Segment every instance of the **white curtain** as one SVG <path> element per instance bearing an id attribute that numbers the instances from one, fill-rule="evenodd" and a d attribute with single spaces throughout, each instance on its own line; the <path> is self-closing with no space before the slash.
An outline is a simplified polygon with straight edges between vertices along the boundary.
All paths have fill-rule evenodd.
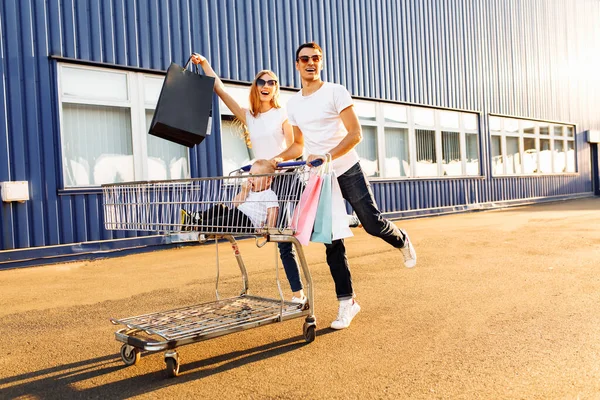
<path id="1" fill-rule="evenodd" d="M 146 133 L 147 141 L 147 160 L 148 180 L 186 179 L 190 177 L 188 154 L 188 148 L 178 144 Z M 146 110 L 146 132 L 149 130 L 154 110 Z"/>
<path id="2" fill-rule="evenodd" d="M 134 181 L 134 172 L 130 108 L 63 103 L 63 131 L 62 131 L 64 178 L 66 187 L 93 185 L 130 181 Z"/>
<path id="3" fill-rule="evenodd" d="M 385 147 L 386 151 L 385 158 L 385 171 L 386 177 L 410 177 L 410 166 L 408 140 L 408 129 L 404 128 L 393 128 L 385 127 Z"/>
<path id="4" fill-rule="evenodd" d="M 225 175 L 232 171 L 236 170 L 243 166 L 250 164 L 251 160 L 253 156 L 251 152 L 247 147 L 243 138 L 242 138 L 240 129 L 232 121 L 222 120 L 222 133 L 221 138 L 222 146 L 223 168 L 223 172 Z"/>
<path id="5" fill-rule="evenodd" d="M 523 173 L 528 174 L 537 172 L 537 151 L 534 138 L 524 138 L 523 141 L 524 146 L 523 165 Z"/>
<path id="6" fill-rule="evenodd" d="M 365 172 L 367 176 L 378 176 L 379 174 L 377 162 L 377 128 L 373 126 L 362 126 L 363 140 L 355 147 L 360 159 L 362 168 Z"/>
<path id="7" fill-rule="evenodd" d="M 495 175 L 500 175 L 504 174 L 504 167 L 502 154 L 501 147 L 501 136 L 492 135 L 491 138 L 491 146 L 492 166 L 492 170 Z"/>
<path id="8" fill-rule="evenodd" d="M 431 130 L 424 130 L 418 129 L 415 131 L 416 139 L 416 152 L 417 156 L 416 165 L 416 176 L 438 176 L 437 165 L 437 157 L 435 139 L 435 131 Z"/>
<path id="9" fill-rule="evenodd" d="M 456 132 L 442 131 L 442 164 L 445 174 L 449 176 L 458 176 L 462 175 L 462 167 L 460 149 L 460 133 Z"/>
<path id="10" fill-rule="evenodd" d="M 552 154 L 550 148 L 550 139 L 540 139 L 540 150 L 539 157 L 540 173 L 552 173 L 552 167 L 553 169 L 552 160 Z M 540 133 L 542 128 L 540 127 Z"/>
<path id="11" fill-rule="evenodd" d="M 566 166 L 567 172 L 574 172 L 576 171 L 575 160 L 575 154 L 574 141 L 568 141 L 566 142 L 567 146 L 566 159 Z"/>
<path id="12" fill-rule="evenodd" d="M 479 160 L 479 155 L 478 134 L 466 134 L 466 158 L 467 156 L 466 165 L 466 175 L 480 175 Z"/>
<path id="13" fill-rule="evenodd" d="M 566 154 L 564 146 L 564 142 L 561 140 L 555 140 L 554 145 L 554 173 L 562 173 L 566 172 Z"/>
<path id="14" fill-rule="evenodd" d="M 519 146 L 519 137 L 512 137 L 506 136 L 506 151 L 507 155 L 506 160 L 506 174 L 519 174 L 521 171 L 520 151 Z"/>

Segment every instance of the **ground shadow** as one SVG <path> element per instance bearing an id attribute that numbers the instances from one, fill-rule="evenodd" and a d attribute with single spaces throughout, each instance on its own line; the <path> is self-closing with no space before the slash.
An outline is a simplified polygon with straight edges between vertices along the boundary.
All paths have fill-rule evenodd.
<path id="1" fill-rule="evenodd" d="M 74 363 L 66 364 L 33 372 L 6 378 L 0 380 L 0 386 L 11 385 L 0 390 L 3 398 L 13 398 L 33 396 L 46 399 L 83 398 L 124 398 L 150 392 L 160 388 L 184 383 L 213 375 L 293 351 L 306 345 L 303 335 L 294 337 L 240 351 L 236 351 L 209 358 L 182 364 L 180 368 L 180 376 L 173 379 L 167 378 L 165 369 L 129 378 L 107 383 L 84 390 L 78 390 L 72 386 L 79 382 L 103 376 L 125 368 L 136 368 L 125 366 L 118 355 L 105 356 Z M 317 338 L 336 331 L 329 328 L 324 328 L 317 331 Z"/>

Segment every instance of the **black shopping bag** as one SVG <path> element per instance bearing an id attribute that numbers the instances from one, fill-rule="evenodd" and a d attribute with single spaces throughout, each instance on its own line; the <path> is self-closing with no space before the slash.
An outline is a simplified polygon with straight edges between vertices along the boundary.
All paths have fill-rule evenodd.
<path id="1" fill-rule="evenodd" d="M 211 128 L 209 124 L 211 120 L 214 78 L 194 73 L 172 62 L 168 69 L 150 127 L 149 134 L 189 147 L 196 145 L 202 142 Z"/>

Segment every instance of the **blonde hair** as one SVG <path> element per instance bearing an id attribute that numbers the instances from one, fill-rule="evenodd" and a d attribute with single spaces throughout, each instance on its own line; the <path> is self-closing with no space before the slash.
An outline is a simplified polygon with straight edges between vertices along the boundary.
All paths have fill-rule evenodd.
<path id="1" fill-rule="evenodd" d="M 275 172 L 275 168 L 271 162 L 265 159 L 258 159 L 251 165 L 260 167 L 264 174 L 270 174 Z"/>
<path id="2" fill-rule="evenodd" d="M 247 127 L 239 118 L 235 117 L 232 124 L 232 128 L 236 129 L 239 132 L 239 136 L 244 139 L 247 148 L 251 149 L 252 147 L 251 139 L 250 138 L 249 131 Z"/>
<path id="3" fill-rule="evenodd" d="M 249 100 L 250 106 L 250 112 L 253 117 L 257 117 L 260 113 L 261 103 L 259 91 L 257 81 L 262 75 L 267 74 L 271 75 L 277 82 L 274 89 L 273 96 L 271 102 L 272 107 L 276 108 L 280 108 L 279 99 L 279 81 L 277 75 L 273 71 L 264 69 L 258 72 L 255 77 L 250 88 Z"/>

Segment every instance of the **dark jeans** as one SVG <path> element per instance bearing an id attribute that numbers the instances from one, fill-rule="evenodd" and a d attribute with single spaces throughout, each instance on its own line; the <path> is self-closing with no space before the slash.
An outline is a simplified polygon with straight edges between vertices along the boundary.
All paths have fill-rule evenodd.
<path id="1" fill-rule="evenodd" d="M 296 259 L 295 252 L 292 243 L 286 242 L 279 242 L 278 245 L 281 260 L 288 280 L 292 291 L 295 292 L 299 291 L 303 289 L 303 285 L 300 276 L 299 268 L 298 263 Z"/>
<path id="2" fill-rule="evenodd" d="M 272 189 L 277 195 L 280 202 L 284 207 L 280 207 L 277 226 L 286 228 L 289 223 L 287 214 L 285 208 L 285 201 L 296 202 L 299 200 L 304 184 L 293 170 L 289 170 L 282 176 L 278 176 L 273 180 Z M 300 276 L 299 267 L 294 248 L 292 243 L 279 242 L 278 246 L 281 260 L 292 291 L 295 292 L 302 290 L 303 286 Z"/>
<path id="3" fill-rule="evenodd" d="M 373 196 L 370 184 L 361 168 L 358 162 L 353 167 L 337 178 L 343 196 L 351 205 L 364 228 L 370 235 L 379 237 L 396 248 L 404 247 L 404 235 L 393 223 L 382 216 Z M 335 285 L 336 293 L 338 300 L 343 300 L 352 298 L 354 294 L 352 284 L 352 280 L 343 239 L 333 241 L 330 245 L 325 244 L 327 260 Z"/>
<path id="4" fill-rule="evenodd" d="M 210 227 L 214 230 L 230 233 L 239 233 L 247 231 L 249 228 L 253 228 L 253 223 L 246 215 L 234 207 L 228 207 L 223 204 L 218 204 L 199 214 L 199 220 L 197 223 L 202 227 Z"/>

